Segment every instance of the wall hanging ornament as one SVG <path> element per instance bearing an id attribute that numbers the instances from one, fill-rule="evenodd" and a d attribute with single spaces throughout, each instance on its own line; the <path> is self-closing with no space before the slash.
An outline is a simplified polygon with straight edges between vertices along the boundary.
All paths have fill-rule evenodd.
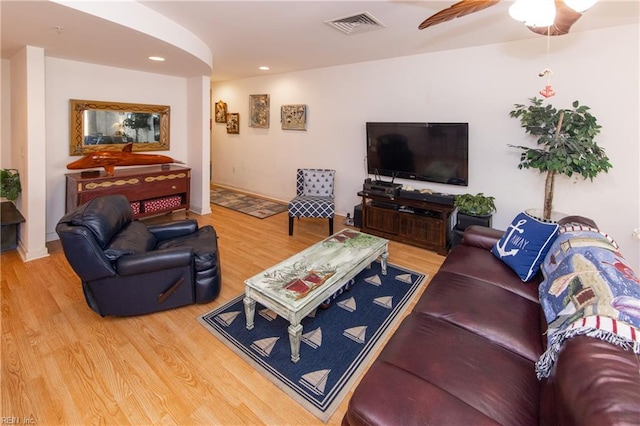
<path id="1" fill-rule="evenodd" d="M 307 106 L 303 104 L 296 105 L 281 105 L 281 126 L 283 130 L 306 130 L 307 120 Z"/>
<path id="2" fill-rule="evenodd" d="M 269 128 L 269 94 L 263 94 L 261 95 L 250 95 L 250 110 L 249 112 L 250 116 L 250 120 L 249 127 L 260 128 Z"/>
<path id="3" fill-rule="evenodd" d="M 549 98 L 555 95 L 555 91 L 552 89 L 550 81 L 550 77 L 552 73 L 552 71 L 548 68 L 539 73 L 540 78 L 541 77 L 547 77 L 546 84 L 544 89 L 539 91 L 539 94 L 546 98 Z"/>
<path id="4" fill-rule="evenodd" d="M 545 68 L 543 71 L 538 74 L 541 77 L 546 77 L 546 84 L 544 89 L 538 92 L 540 95 L 546 98 L 549 98 L 555 95 L 555 91 L 553 89 L 551 85 L 551 74 L 554 74 L 549 68 Z M 548 32 L 547 37 L 547 62 L 549 62 L 550 50 L 550 35 Z"/>
<path id="5" fill-rule="evenodd" d="M 226 123 L 227 121 L 227 104 L 221 100 L 215 103 L 215 122 L 218 123 Z"/>

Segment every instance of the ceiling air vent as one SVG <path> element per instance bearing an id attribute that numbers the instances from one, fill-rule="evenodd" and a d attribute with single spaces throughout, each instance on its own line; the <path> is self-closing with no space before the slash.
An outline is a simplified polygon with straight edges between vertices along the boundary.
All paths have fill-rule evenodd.
<path id="1" fill-rule="evenodd" d="M 325 21 L 325 23 L 335 28 L 348 35 L 384 28 L 385 26 L 379 21 L 367 12 L 363 12 L 357 14 Z"/>

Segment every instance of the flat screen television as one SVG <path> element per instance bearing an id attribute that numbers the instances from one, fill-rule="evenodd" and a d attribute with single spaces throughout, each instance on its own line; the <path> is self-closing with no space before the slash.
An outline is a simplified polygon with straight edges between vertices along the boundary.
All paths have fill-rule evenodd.
<path id="1" fill-rule="evenodd" d="M 468 186 L 468 123 L 448 123 L 366 122 L 367 144 L 367 170 L 369 174 L 455 185 Z"/>

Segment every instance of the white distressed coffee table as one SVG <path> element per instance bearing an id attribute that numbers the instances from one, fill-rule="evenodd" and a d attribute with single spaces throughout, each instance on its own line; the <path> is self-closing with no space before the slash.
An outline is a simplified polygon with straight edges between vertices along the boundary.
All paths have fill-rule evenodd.
<path id="1" fill-rule="evenodd" d="M 387 274 L 388 240 L 353 230 L 345 229 L 245 281 L 245 296 L 244 301 L 247 329 L 251 330 L 254 326 L 255 304 L 259 302 L 290 322 L 288 331 L 290 339 L 291 360 L 296 363 L 299 359 L 300 344 L 303 326 L 299 323 L 305 317 L 379 257 L 381 258 L 382 275 Z"/>

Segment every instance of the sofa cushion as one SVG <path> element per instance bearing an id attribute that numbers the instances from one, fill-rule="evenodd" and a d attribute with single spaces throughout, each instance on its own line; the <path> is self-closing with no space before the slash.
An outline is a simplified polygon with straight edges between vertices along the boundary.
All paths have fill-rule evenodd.
<path id="1" fill-rule="evenodd" d="M 111 240 L 121 229 L 132 221 L 133 217 L 133 213 L 129 201 L 125 196 L 119 195 L 99 197 L 89 201 L 71 213 L 70 216 L 61 219 L 75 226 L 83 226 L 89 229 L 94 235 L 100 247 L 104 249 Z"/>
<path id="2" fill-rule="evenodd" d="M 536 378 L 532 362 L 484 338 L 450 323 L 428 315 L 413 312 L 403 321 L 358 386 L 349 404 L 348 418 L 360 418 L 352 424 L 473 424 L 538 425 L 538 403 L 540 384 Z"/>
<path id="3" fill-rule="evenodd" d="M 541 274 L 536 275 L 535 279 L 523 283 L 513 270 L 491 253 L 490 249 L 485 249 L 467 245 L 463 244 L 456 247 L 451 251 L 442 265 L 439 271 L 446 272 L 450 272 L 476 279 L 489 283 L 495 286 L 509 291 L 536 303 L 539 303 L 538 294 L 538 285 Z"/>
<path id="4" fill-rule="evenodd" d="M 536 274 L 550 246 L 557 235 L 558 225 L 541 221 L 524 213 L 520 213 L 514 219 L 501 239 L 492 249 L 492 253 L 499 258 L 515 271 L 522 281 L 528 281 Z"/>
<path id="5" fill-rule="evenodd" d="M 451 323 L 479 335 L 524 357 L 533 362 L 537 361 L 543 351 L 540 330 L 541 310 L 539 304 L 486 282 L 450 272 L 441 271 L 431 281 L 414 308 L 414 312 L 425 313 Z M 506 305 L 510 309 L 503 309 Z"/>
<path id="6" fill-rule="evenodd" d="M 113 238 L 104 251 L 105 256 L 112 261 L 116 260 L 124 255 L 141 254 L 153 249 L 156 244 L 156 237 L 150 233 L 146 226 L 142 223 L 138 221 L 133 221 L 126 226 Z"/>

